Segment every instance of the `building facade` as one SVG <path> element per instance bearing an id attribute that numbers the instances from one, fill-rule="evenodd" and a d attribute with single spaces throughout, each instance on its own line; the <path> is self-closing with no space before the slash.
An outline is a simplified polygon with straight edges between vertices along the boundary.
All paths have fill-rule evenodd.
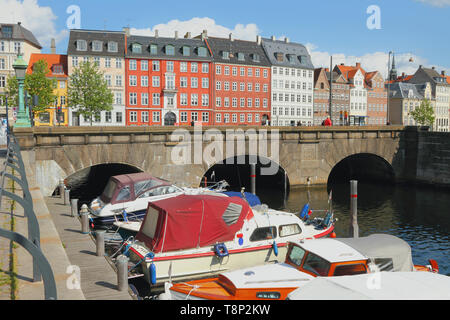
<path id="1" fill-rule="evenodd" d="M 203 39 L 192 39 L 188 33 L 185 38 L 179 38 L 176 32 L 174 38 L 159 37 L 156 32 L 155 37 L 127 36 L 126 69 L 126 125 L 190 125 L 194 123 L 211 124 L 213 116 L 212 109 L 212 75 L 213 71 L 211 53 Z"/>
<path id="2" fill-rule="evenodd" d="M 376 71 L 372 72 L 367 72 L 365 75 L 365 83 L 367 91 L 367 125 L 386 125 L 388 121 L 388 108 L 387 110 L 388 102 L 387 91 L 385 87 L 385 82 L 380 72 Z"/>
<path id="3" fill-rule="evenodd" d="M 214 115 L 213 124 L 218 125 L 254 125 L 267 124 L 270 119 L 270 83 L 271 79 L 270 72 L 270 63 L 265 54 L 261 46 L 261 38 L 257 37 L 256 41 L 234 40 L 231 35 L 227 38 L 208 37 L 205 30 L 200 37 L 204 38 L 213 54 L 214 70 L 212 81 L 213 83 L 213 103 Z"/>
<path id="4" fill-rule="evenodd" d="M 314 71 L 314 95 L 313 102 L 314 100 L 313 117 L 313 125 L 321 125 L 324 120 L 329 116 L 330 87 L 329 80 L 327 76 L 327 69 L 323 68 L 316 68 Z"/>
<path id="5" fill-rule="evenodd" d="M 77 115 L 77 106 L 70 106 L 69 119 L 69 124 L 76 126 L 84 126 L 88 125 L 101 126 L 125 126 L 125 32 L 109 31 L 79 30 L 71 30 L 69 40 L 67 52 L 69 78 L 75 68 L 79 67 L 81 63 L 89 61 L 97 65 L 104 76 L 109 88 L 113 94 L 113 109 L 110 111 L 101 111 L 100 114 L 92 119 L 84 119 L 82 115 Z"/>
<path id="6" fill-rule="evenodd" d="M 4 95 L 6 92 L 8 76 L 12 76 L 16 75 L 12 66 L 19 52 L 23 54 L 23 59 L 28 63 L 32 54 L 40 52 L 42 48 L 40 44 L 33 34 L 27 29 L 22 26 L 21 23 L 13 24 L 1 24 L 0 25 L 0 118 L 6 118 L 6 100 Z M 16 107 L 9 105 L 9 119 L 13 121 Z"/>
<path id="7" fill-rule="evenodd" d="M 68 75 L 67 62 L 67 55 L 51 54 L 32 54 L 28 65 L 27 74 L 31 74 L 33 71 L 34 64 L 43 59 L 46 62 L 49 69 L 47 74 L 47 78 L 54 80 L 55 87 L 54 88 L 54 93 L 56 97 L 54 104 L 50 105 L 45 111 L 35 115 L 34 124 L 36 126 L 68 126 L 67 86 Z"/>
<path id="8" fill-rule="evenodd" d="M 314 93 L 314 67 L 312 63 L 311 58 L 305 46 L 297 43 L 291 43 L 287 37 L 284 41 L 272 39 L 262 38 L 262 45 L 271 65 L 271 73 L 272 93 L 271 97 L 272 115 L 272 125 L 276 126 L 303 125 L 313 125 Z"/>
<path id="9" fill-rule="evenodd" d="M 421 65 L 416 72 L 408 82 L 418 84 L 422 84 L 426 82 L 430 83 L 432 90 L 432 99 L 435 100 L 435 123 L 433 127 L 433 131 L 441 131 L 448 132 L 450 129 L 449 117 L 450 103 L 450 85 L 447 81 L 447 78 L 443 70 L 440 75 L 434 68 L 425 68 Z"/>
<path id="10" fill-rule="evenodd" d="M 331 97 L 331 113 L 330 118 L 334 125 L 350 125 L 350 85 L 344 76 L 335 71 L 331 72 L 326 68 L 327 79 L 331 85 L 332 94 Z M 352 124 L 354 124 L 354 118 L 352 118 Z"/>

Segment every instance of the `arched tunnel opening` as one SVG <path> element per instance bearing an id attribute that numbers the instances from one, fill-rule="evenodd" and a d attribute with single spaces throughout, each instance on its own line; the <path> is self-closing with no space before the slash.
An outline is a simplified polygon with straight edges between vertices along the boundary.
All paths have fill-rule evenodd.
<path id="1" fill-rule="evenodd" d="M 71 175 L 65 179 L 66 186 L 70 191 L 70 198 L 75 199 L 79 199 L 78 204 L 79 208 L 83 203 L 87 204 L 102 193 L 110 177 L 117 175 L 142 172 L 139 168 L 127 164 L 115 163 L 109 163 L 107 164 L 101 164 L 92 166 L 81 170 Z"/>
<path id="2" fill-rule="evenodd" d="M 282 208 L 289 194 L 289 180 L 283 168 L 276 163 L 266 158 L 255 157 L 256 161 L 255 193 L 260 199 L 262 203 L 271 203 L 270 207 L 277 208 Z M 244 157 L 235 157 L 224 160 L 220 163 L 213 165 L 203 176 L 200 186 L 204 186 L 206 181 L 207 185 L 211 186 L 224 179 L 229 184 L 228 191 L 240 191 L 244 187 L 246 192 L 251 192 L 251 173 L 250 156 L 246 154 L 244 162 Z"/>
<path id="3" fill-rule="evenodd" d="M 350 156 L 345 158 L 336 164 L 330 173 L 328 178 L 327 187 L 328 194 L 332 189 L 333 197 L 333 201 L 344 198 L 344 202 L 347 203 L 350 190 L 350 180 L 358 180 L 358 197 L 363 196 L 367 196 L 382 185 L 384 189 L 391 188 L 395 185 L 395 174 L 391 164 L 384 159 L 374 154 L 362 153 Z M 371 197 L 375 199 L 378 197 Z"/>

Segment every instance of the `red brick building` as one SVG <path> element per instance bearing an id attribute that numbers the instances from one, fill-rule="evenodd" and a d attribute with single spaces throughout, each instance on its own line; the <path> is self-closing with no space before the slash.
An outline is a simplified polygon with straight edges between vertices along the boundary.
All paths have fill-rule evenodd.
<path id="1" fill-rule="evenodd" d="M 385 87 L 385 81 L 379 71 L 365 73 L 365 84 L 367 91 L 367 107 L 368 125 L 385 125 L 387 122 L 387 106 L 388 102 L 387 91 Z"/>
<path id="2" fill-rule="evenodd" d="M 139 125 L 189 125 L 193 122 L 200 122 L 205 125 L 212 124 L 212 75 L 213 71 L 211 53 L 203 39 L 192 39 L 188 33 L 185 38 L 179 38 L 176 33 L 174 38 L 132 36 L 128 35 L 125 68 L 126 94 L 126 125 L 130 126 Z"/>

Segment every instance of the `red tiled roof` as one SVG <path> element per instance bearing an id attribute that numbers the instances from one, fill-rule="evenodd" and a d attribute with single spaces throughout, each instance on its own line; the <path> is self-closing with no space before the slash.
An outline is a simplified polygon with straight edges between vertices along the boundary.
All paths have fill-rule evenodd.
<path id="1" fill-rule="evenodd" d="M 31 74 L 33 71 L 33 65 L 40 60 L 46 60 L 49 70 L 47 77 L 68 77 L 67 59 L 67 55 L 53 54 L 40 54 L 33 53 L 30 58 L 29 64 L 28 65 L 27 74 Z M 62 65 L 63 69 L 63 74 L 53 73 L 53 65 Z"/>

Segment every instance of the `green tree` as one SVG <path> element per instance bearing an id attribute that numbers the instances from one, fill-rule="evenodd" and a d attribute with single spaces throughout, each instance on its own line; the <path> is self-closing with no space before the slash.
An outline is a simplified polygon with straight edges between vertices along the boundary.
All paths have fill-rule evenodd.
<path id="1" fill-rule="evenodd" d="M 68 101 L 69 105 L 76 109 L 77 114 L 82 114 L 84 119 L 89 119 L 92 126 L 92 118 L 99 115 L 101 111 L 111 111 L 113 102 L 113 94 L 109 88 L 103 74 L 94 63 L 84 62 L 79 67 L 75 68 L 69 77 L 68 94 Z"/>
<path id="2" fill-rule="evenodd" d="M 24 84 L 24 89 L 28 94 L 31 97 L 35 95 L 39 97 L 37 106 L 32 106 L 32 101 L 33 100 L 29 99 L 27 105 L 32 107 L 33 116 L 34 114 L 44 111 L 51 106 L 55 102 L 56 96 L 54 93 L 54 89 L 56 84 L 56 80 L 48 78 L 46 76 L 49 70 L 46 60 L 38 60 L 33 66 L 33 70 L 32 74 L 26 74 Z M 18 82 L 16 76 L 9 76 L 7 82 L 8 103 L 13 106 L 18 106 Z"/>
<path id="3" fill-rule="evenodd" d="M 435 119 L 434 111 L 431 103 L 428 99 L 424 99 L 421 103 L 419 107 L 409 113 L 412 116 L 416 123 L 422 126 L 428 126 L 432 127 L 434 123 Z"/>

